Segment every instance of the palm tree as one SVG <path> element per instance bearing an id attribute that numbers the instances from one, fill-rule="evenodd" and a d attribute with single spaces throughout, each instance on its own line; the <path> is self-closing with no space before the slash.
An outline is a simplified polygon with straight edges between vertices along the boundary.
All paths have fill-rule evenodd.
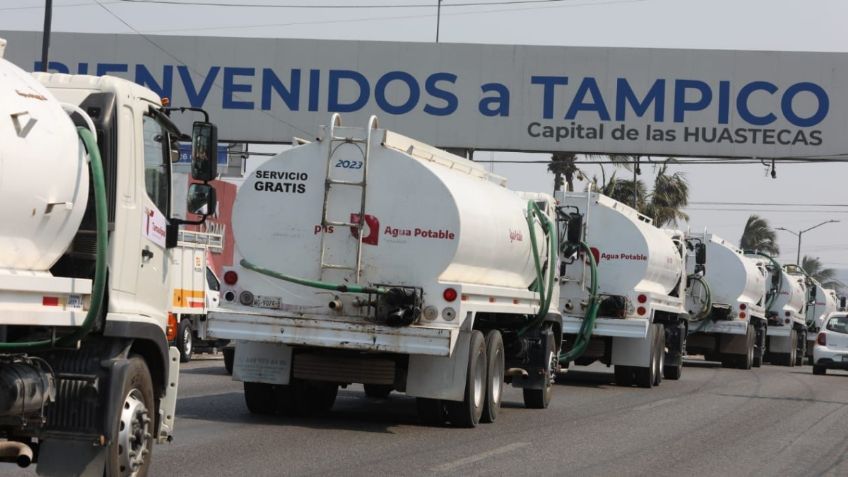
<path id="1" fill-rule="evenodd" d="M 809 275 L 820 283 L 826 288 L 836 288 L 844 285 L 841 282 L 835 279 L 836 270 L 824 267 L 819 258 L 815 258 L 805 255 L 802 259 L 801 267 Z"/>
<path id="2" fill-rule="evenodd" d="M 653 218 L 655 226 L 660 227 L 672 224 L 676 226 L 679 220 L 688 220 L 689 216 L 682 210 L 688 205 L 688 185 L 683 173 L 679 172 L 669 175 L 667 171 L 668 165 L 675 159 L 669 157 L 660 168 L 656 177 L 653 190 L 650 196 L 650 200 L 646 206 L 645 214 Z"/>
<path id="3" fill-rule="evenodd" d="M 744 250 L 753 250 L 763 252 L 776 257 L 779 253 L 779 248 L 777 244 L 775 231 L 769 225 L 767 220 L 753 213 L 747 221 L 742 235 L 740 239 L 740 247 Z"/>
<path id="4" fill-rule="evenodd" d="M 577 154 L 568 152 L 559 152 L 552 154 L 551 161 L 548 165 L 548 171 L 553 173 L 555 177 L 554 186 L 554 191 L 562 190 L 563 183 L 567 186 L 566 191 L 570 192 L 574 190 L 573 186 L 574 176 L 578 169 L 576 165 Z"/>
<path id="5" fill-rule="evenodd" d="M 607 183 L 601 189 L 601 193 L 625 204 L 632 206 L 634 193 L 634 181 L 625 179 L 617 179 L 614 172 Z M 643 181 L 637 180 L 635 183 L 637 198 L 637 205 L 636 210 L 644 214 L 647 210 L 646 204 L 647 190 Z"/>

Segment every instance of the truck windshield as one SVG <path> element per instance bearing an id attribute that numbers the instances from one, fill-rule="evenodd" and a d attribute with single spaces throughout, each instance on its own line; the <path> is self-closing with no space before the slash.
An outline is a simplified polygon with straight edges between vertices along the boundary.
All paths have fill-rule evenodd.
<path id="1" fill-rule="evenodd" d="M 841 333 L 848 333 L 848 315 L 843 315 L 830 318 L 826 326 L 827 330 L 836 332 Z"/>

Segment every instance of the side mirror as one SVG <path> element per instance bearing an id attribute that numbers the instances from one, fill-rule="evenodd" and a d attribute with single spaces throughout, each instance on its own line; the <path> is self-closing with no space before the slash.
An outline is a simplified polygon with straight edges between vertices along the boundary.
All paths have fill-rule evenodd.
<path id="1" fill-rule="evenodd" d="M 217 177 L 217 127 L 213 124 L 206 122 L 194 122 L 192 130 L 192 157 L 191 174 L 193 179 L 206 182 L 213 180 Z"/>
<path id="2" fill-rule="evenodd" d="M 579 244 L 583 239 L 583 232 L 582 230 L 583 224 L 582 220 L 583 218 L 582 214 L 575 214 L 570 216 L 568 220 L 567 236 L 566 238 L 568 243 L 575 244 Z"/>
<path id="3" fill-rule="evenodd" d="M 205 217 L 214 214 L 216 210 L 217 200 L 215 188 L 208 184 L 202 184 L 194 183 L 189 186 L 187 197 L 187 211 L 192 214 L 201 215 Z"/>
<path id="4" fill-rule="evenodd" d="M 701 265 L 705 265 L 707 257 L 706 250 L 706 245 L 702 243 L 696 244 L 696 264 Z"/>

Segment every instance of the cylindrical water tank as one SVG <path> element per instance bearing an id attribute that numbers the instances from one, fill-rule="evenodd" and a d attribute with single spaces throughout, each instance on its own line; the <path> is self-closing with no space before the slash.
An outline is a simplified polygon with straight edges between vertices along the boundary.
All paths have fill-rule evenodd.
<path id="1" fill-rule="evenodd" d="M 592 192 L 587 197 L 587 193 L 566 193 L 562 200 L 562 205 L 573 206 L 586 216 L 586 239 L 597 259 L 599 293 L 630 296 L 635 292 L 648 292 L 666 295 L 671 293 L 681 278 L 683 271 L 682 257 L 672 238 L 664 231 L 654 226 L 649 219 L 630 207 L 604 195 Z"/>
<path id="2" fill-rule="evenodd" d="M 0 58 L 0 205 L 0 222 L 2 229 L 0 236 L 0 268 L 41 271 L 49 269 L 67 249 L 79 227 L 88 200 L 89 182 L 87 162 L 73 123 L 50 92 L 28 74 L 8 61 Z"/>
<path id="3" fill-rule="evenodd" d="M 757 266 L 755 261 L 747 257 L 731 243 L 713 234 L 696 234 L 692 237 L 701 238 L 706 246 L 706 253 L 705 278 L 709 285 L 713 302 L 736 306 L 739 302 L 748 305 L 764 305 L 763 301 L 766 289 L 766 278 Z"/>
<path id="4" fill-rule="evenodd" d="M 780 290 L 768 311 L 776 313 L 780 318 L 784 318 L 784 313 L 789 312 L 796 317 L 803 312 L 807 297 L 806 285 L 804 285 L 805 277 L 802 275 L 791 274 L 782 269 L 780 270 L 781 276 Z"/>
<path id="5" fill-rule="evenodd" d="M 360 283 L 411 286 L 450 282 L 527 289 L 536 277 L 526 217 L 528 201 L 478 165 L 384 130 L 374 130 L 367 164 L 364 158 L 365 143 L 334 143 L 329 163 L 331 180 L 360 182 L 367 167 L 366 219 L 359 221 L 363 188 L 347 184 L 326 184 L 330 143 L 327 139 L 290 149 L 264 163 L 241 185 L 234 205 L 233 228 L 239 254 L 259 266 L 302 278 L 354 283 L 356 278 L 351 270 L 321 269 L 323 235 L 324 265 L 354 267 L 356 262 L 357 233 L 345 226 L 321 226 L 324 205 L 330 222 L 364 222 Z M 362 128 L 336 128 L 336 135 L 364 137 Z M 535 227 L 541 255 L 547 252 L 546 240 L 539 226 Z"/>

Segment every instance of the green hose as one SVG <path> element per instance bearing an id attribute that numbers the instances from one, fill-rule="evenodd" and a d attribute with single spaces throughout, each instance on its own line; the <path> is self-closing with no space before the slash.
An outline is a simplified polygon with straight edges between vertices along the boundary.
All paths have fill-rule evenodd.
<path id="1" fill-rule="evenodd" d="M 93 179 L 96 224 L 96 249 L 95 274 L 90 306 L 83 323 L 71 334 L 63 337 L 37 341 L 0 343 L 0 351 L 32 350 L 50 347 L 56 345 L 72 347 L 90 332 L 101 309 L 106 283 L 108 236 L 108 225 L 106 192 L 103 168 L 100 154 L 93 134 L 87 128 L 78 127 L 77 131 L 89 154 L 89 165 Z"/>
<path id="2" fill-rule="evenodd" d="M 772 256 L 760 252 L 754 251 L 743 251 L 747 255 L 755 255 L 764 257 L 768 259 L 779 273 L 784 269 Z M 782 289 L 782 285 L 783 281 L 781 276 L 779 283 L 778 288 L 774 294 L 769 298 L 765 308 L 766 312 L 770 309 L 777 297 L 780 293 Z"/>
<path id="3" fill-rule="evenodd" d="M 244 267 L 264 275 L 304 286 L 321 289 L 350 293 L 373 294 L 384 294 L 388 293 L 388 289 L 380 287 L 374 287 L 344 284 L 338 284 L 322 281 L 305 279 L 283 274 L 266 269 L 253 264 L 245 259 L 241 259 L 240 264 Z"/>
<path id="4" fill-rule="evenodd" d="M 574 344 L 568 352 L 559 354 L 559 362 L 563 364 L 567 364 L 581 356 L 587 347 L 593 331 L 596 318 L 598 314 L 601 301 L 598 296 L 598 279 L 597 264 L 588 244 L 581 242 L 580 246 L 584 251 L 589 259 L 591 274 L 589 303 L 582 323 Z"/>
<path id="5" fill-rule="evenodd" d="M 556 227 L 546 214 L 542 211 L 534 201 L 530 200 L 528 204 L 526 219 L 528 224 L 530 241 L 537 278 L 534 283 L 533 291 L 540 293 L 540 302 L 538 314 L 517 332 L 519 336 L 536 327 L 543 322 L 548 313 L 553 294 L 553 289 L 556 270 L 557 246 L 558 240 Z M 549 241 L 548 248 L 548 275 L 546 281 L 543 273 L 541 259 L 535 231 L 535 221 L 536 217 L 540 221 Z"/>
<path id="6" fill-rule="evenodd" d="M 696 329 L 689 329 L 688 334 L 693 334 L 698 332 L 705 327 L 708 322 L 706 319 L 710 314 L 712 307 L 711 290 L 707 281 L 702 277 L 693 274 L 688 277 L 689 278 L 700 283 L 704 287 L 706 296 L 706 302 L 704 307 L 699 313 L 692 317 L 691 321 L 702 321 Z"/>

